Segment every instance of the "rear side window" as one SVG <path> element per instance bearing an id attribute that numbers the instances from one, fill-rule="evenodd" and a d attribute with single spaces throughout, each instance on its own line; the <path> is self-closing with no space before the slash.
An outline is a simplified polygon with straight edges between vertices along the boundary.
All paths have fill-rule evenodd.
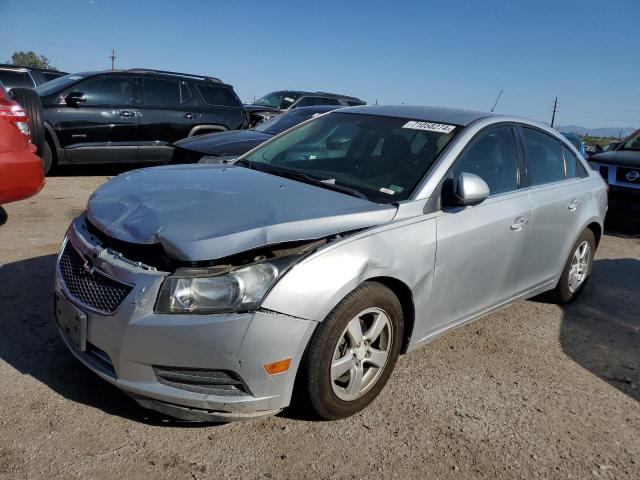
<path id="1" fill-rule="evenodd" d="M 240 107 L 240 103 L 232 89 L 225 87 L 214 85 L 210 85 L 198 84 L 196 87 L 206 104 L 214 106 Z"/>
<path id="2" fill-rule="evenodd" d="M 518 188 L 518 159 L 515 139 L 512 127 L 504 125 L 491 128 L 478 135 L 456 161 L 453 171 L 455 176 L 463 172 L 472 173 L 482 178 L 489 187 L 491 195 L 508 192 Z"/>
<path id="3" fill-rule="evenodd" d="M 579 176 L 577 171 L 578 165 L 578 160 L 577 158 L 570 149 L 563 145 L 562 148 L 563 157 L 564 157 L 566 176 L 568 178 L 575 178 Z"/>
<path id="4" fill-rule="evenodd" d="M 25 73 L 6 70 L 0 70 L 0 81 L 4 84 L 6 88 L 20 87 L 31 86 L 32 82 L 30 80 L 27 84 L 27 74 Z"/>
<path id="5" fill-rule="evenodd" d="M 303 97 L 294 107 L 302 107 L 322 105 L 340 105 L 340 101 L 334 98 L 320 97 Z"/>
<path id="6" fill-rule="evenodd" d="M 525 154 L 526 168 L 530 186 L 542 185 L 563 180 L 565 177 L 565 166 L 560 143 L 557 139 L 543 132 L 529 128 L 523 127 L 522 130 Z"/>
<path id="7" fill-rule="evenodd" d="M 144 102 L 145 106 L 169 106 L 180 105 L 181 101 L 179 81 L 161 79 L 145 78 L 143 80 Z"/>

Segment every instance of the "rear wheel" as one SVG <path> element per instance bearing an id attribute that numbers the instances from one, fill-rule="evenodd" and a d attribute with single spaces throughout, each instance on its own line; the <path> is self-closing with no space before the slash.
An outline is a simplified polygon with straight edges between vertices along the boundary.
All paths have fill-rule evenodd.
<path id="1" fill-rule="evenodd" d="M 595 251 L 595 238 L 593 233 L 590 229 L 586 229 L 580 236 L 575 243 L 568 258 L 560 279 L 555 289 L 551 291 L 552 298 L 556 303 L 563 304 L 572 302 L 581 294 L 584 289 L 592 270 Z"/>
<path id="2" fill-rule="evenodd" d="M 400 352 L 403 335 L 403 321 L 401 304 L 390 289 L 376 282 L 365 282 L 346 297 L 317 328 L 308 348 L 301 369 L 300 386 L 306 405 L 317 415 L 326 419 L 339 419 L 355 414 L 370 404 L 384 387 L 394 367 Z"/>

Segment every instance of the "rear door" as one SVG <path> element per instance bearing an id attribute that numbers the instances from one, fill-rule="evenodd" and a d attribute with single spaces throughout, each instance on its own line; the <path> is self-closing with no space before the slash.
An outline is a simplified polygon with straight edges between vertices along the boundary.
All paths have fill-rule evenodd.
<path id="1" fill-rule="evenodd" d="M 585 174 L 572 151 L 557 138 L 541 130 L 527 126 L 520 126 L 519 130 L 525 156 L 525 174 L 523 180 L 528 188 L 528 194 L 533 208 L 531 228 L 517 288 L 518 292 L 524 292 L 551 282 L 561 273 L 570 249 L 579 233 L 582 211 L 587 195 L 583 189 L 581 177 Z"/>
<path id="2" fill-rule="evenodd" d="M 170 78 L 141 77 L 143 96 L 140 108 L 139 139 L 139 160 L 143 162 L 166 162 L 171 160 L 173 150 L 172 143 L 188 136 L 190 131 L 198 122 L 198 114 L 191 90 L 186 82 Z"/>
<path id="3" fill-rule="evenodd" d="M 67 161 L 71 163 L 104 163 L 133 162 L 137 161 L 137 135 L 138 123 L 136 103 L 138 95 L 138 88 L 136 78 L 125 75 L 109 75 L 90 78 L 74 85 L 71 91 L 80 92 L 84 95 L 84 101 L 73 105 L 61 103 L 58 110 L 59 123 L 57 130 L 60 145 L 64 149 Z"/>
<path id="4" fill-rule="evenodd" d="M 527 192 L 519 187 L 520 155 L 513 126 L 506 124 L 488 127 L 477 134 L 455 162 L 448 176 L 450 182 L 463 171 L 480 176 L 489 185 L 490 196 L 478 205 L 465 207 L 446 205 L 446 198 L 441 213 L 437 218 L 437 246 L 429 327 L 436 330 L 478 315 L 513 298 L 521 263 L 530 226 L 531 208 Z"/>

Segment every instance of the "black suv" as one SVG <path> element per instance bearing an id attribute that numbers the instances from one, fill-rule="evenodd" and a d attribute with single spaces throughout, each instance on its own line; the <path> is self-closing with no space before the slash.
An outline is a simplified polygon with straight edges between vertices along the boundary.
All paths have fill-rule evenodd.
<path id="1" fill-rule="evenodd" d="M 35 68 L 27 68 L 9 64 L 0 64 L 0 80 L 8 90 L 16 87 L 32 88 L 65 75 L 68 73 L 62 72 L 55 70 Z"/>
<path id="2" fill-rule="evenodd" d="M 35 88 L 42 101 L 46 142 L 42 154 L 45 171 L 55 164 L 146 162 L 162 163 L 170 160 L 173 152 L 172 142 L 197 134 L 246 128 L 248 124 L 247 115 L 232 86 L 224 83 L 218 78 L 147 69 L 133 69 L 121 71 L 90 72 L 66 75 Z"/>
<path id="3" fill-rule="evenodd" d="M 367 103 L 356 97 L 324 92 L 311 92 L 292 90 L 282 90 L 269 93 L 245 107 L 250 117 L 250 125 L 254 126 L 282 112 L 290 110 L 299 107 L 318 106 L 322 105 L 341 106 L 353 106 L 364 105 Z"/>

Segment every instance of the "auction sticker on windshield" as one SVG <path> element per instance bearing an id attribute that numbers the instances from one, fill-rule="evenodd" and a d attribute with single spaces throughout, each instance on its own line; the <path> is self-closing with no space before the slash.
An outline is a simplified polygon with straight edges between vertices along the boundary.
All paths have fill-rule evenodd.
<path id="1" fill-rule="evenodd" d="M 415 121 L 408 121 L 403 127 L 403 128 L 419 130 L 437 132 L 448 134 L 455 129 L 455 126 L 443 124 L 429 122 Z"/>

